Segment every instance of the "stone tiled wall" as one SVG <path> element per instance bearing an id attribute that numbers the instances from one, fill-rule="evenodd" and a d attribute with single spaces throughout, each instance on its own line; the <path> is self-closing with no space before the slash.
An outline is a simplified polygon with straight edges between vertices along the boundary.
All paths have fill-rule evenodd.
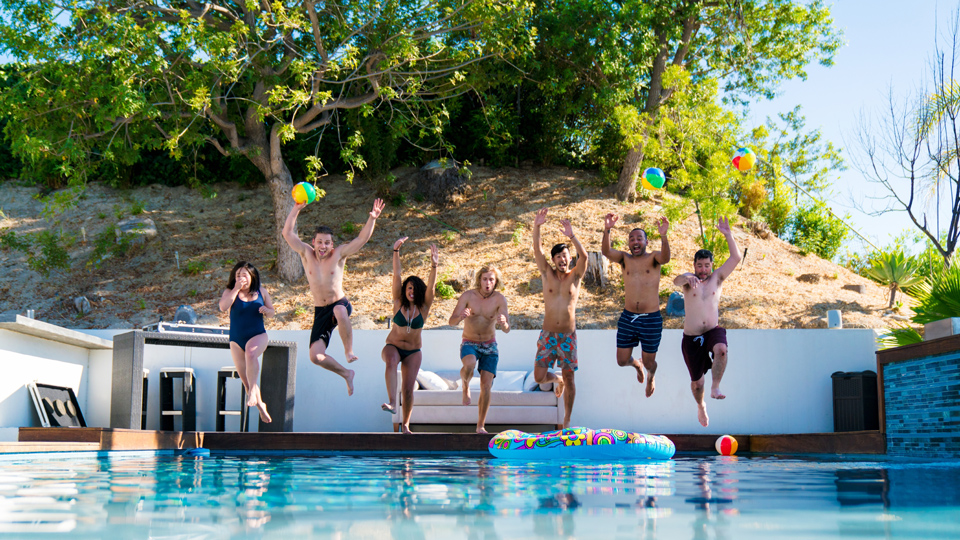
<path id="1" fill-rule="evenodd" d="M 883 365 L 883 379 L 885 402 L 887 453 L 893 455 L 920 457 L 960 457 L 960 351 L 952 353 L 918 358 Z"/>

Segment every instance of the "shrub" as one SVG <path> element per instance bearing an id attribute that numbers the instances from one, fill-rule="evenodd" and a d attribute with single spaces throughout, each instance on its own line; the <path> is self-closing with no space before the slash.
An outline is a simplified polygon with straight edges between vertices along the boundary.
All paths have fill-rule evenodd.
<path id="1" fill-rule="evenodd" d="M 438 282 L 435 288 L 435 292 L 436 296 L 442 299 L 451 299 L 456 296 L 456 292 L 454 288 L 449 284 L 445 282 Z"/>
<path id="2" fill-rule="evenodd" d="M 818 202 L 799 208 L 790 218 L 787 227 L 787 238 L 790 243 L 798 247 L 803 254 L 814 253 L 824 259 L 831 260 L 835 257 L 843 242 L 849 234 L 847 227 L 837 218 L 830 214 L 824 204 Z"/>

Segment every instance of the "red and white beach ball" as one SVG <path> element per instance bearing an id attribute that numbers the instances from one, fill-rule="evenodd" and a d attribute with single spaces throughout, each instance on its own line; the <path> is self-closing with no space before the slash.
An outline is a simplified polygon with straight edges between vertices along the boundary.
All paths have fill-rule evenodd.
<path id="1" fill-rule="evenodd" d="M 715 444 L 715 447 L 718 453 L 725 456 L 729 456 L 733 455 L 737 452 L 738 446 L 737 440 L 733 437 L 729 435 L 723 435 L 718 438 Z"/>

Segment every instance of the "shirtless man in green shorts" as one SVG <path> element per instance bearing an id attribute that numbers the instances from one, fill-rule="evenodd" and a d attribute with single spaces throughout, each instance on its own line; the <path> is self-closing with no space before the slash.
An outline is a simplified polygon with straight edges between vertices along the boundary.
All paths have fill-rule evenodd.
<path id="1" fill-rule="evenodd" d="M 569 219 L 560 220 L 563 234 L 571 240 L 577 252 L 576 265 L 570 270 L 570 254 L 567 244 L 556 244 L 551 250 L 551 258 L 556 268 L 548 264 L 542 251 L 540 229 L 546 221 L 547 208 L 543 208 L 536 213 L 533 228 L 533 246 L 535 258 L 542 277 L 545 312 L 543 327 L 538 340 L 534 376 L 538 383 L 554 383 L 554 391 L 558 397 L 563 396 L 565 408 L 563 428 L 569 428 L 572 409 L 576 392 L 574 375 L 578 367 L 575 309 L 587 263 L 587 253 L 575 235 Z M 550 371 L 555 363 L 561 366 L 562 378 Z"/>

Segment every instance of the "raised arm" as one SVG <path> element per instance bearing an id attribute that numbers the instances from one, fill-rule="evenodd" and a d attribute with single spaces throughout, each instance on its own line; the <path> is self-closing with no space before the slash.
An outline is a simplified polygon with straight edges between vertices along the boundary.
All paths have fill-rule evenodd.
<path id="1" fill-rule="evenodd" d="M 275 314 L 275 310 L 273 305 L 272 300 L 269 294 L 265 288 L 261 287 L 259 291 L 263 299 L 264 305 L 258 311 L 263 315 L 269 317 L 273 317 Z"/>
<path id="2" fill-rule="evenodd" d="M 431 268 L 427 284 L 427 290 L 425 294 L 425 302 L 424 311 L 428 312 L 435 298 L 439 259 L 439 250 L 436 244 L 431 244 L 430 248 L 431 254 Z"/>
<path id="3" fill-rule="evenodd" d="M 357 238 L 338 248 L 340 251 L 340 258 L 348 257 L 358 252 L 369 240 L 372 236 L 375 226 L 376 220 L 380 215 L 385 206 L 384 202 L 379 198 L 375 200 L 366 223 L 360 232 Z"/>
<path id="4" fill-rule="evenodd" d="M 402 274 L 400 256 L 400 248 L 404 242 L 409 238 L 407 237 L 402 237 L 395 242 L 393 246 L 393 252 L 392 261 L 393 269 L 392 290 L 394 303 L 401 301 L 403 294 L 401 288 L 402 280 L 401 282 Z"/>
<path id="5" fill-rule="evenodd" d="M 668 239 L 669 222 L 666 217 L 661 217 L 658 221 L 657 228 L 661 238 L 661 249 L 657 252 L 654 253 L 654 257 L 658 263 L 662 265 L 667 264 L 671 258 L 671 254 Z"/>
<path id="6" fill-rule="evenodd" d="M 601 253 L 612 262 L 622 264 L 624 255 L 624 252 L 610 248 L 610 231 L 615 225 L 619 218 L 615 214 L 609 213 L 605 216 L 604 225 L 604 229 L 601 248 Z"/>
<path id="7" fill-rule="evenodd" d="M 724 263 L 716 272 L 720 281 L 724 280 L 730 275 L 740 262 L 742 258 L 731 229 L 728 218 L 720 218 L 717 228 L 724 236 L 727 242 L 729 249 L 729 257 Z"/>
<path id="8" fill-rule="evenodd" d="M 567 236 L 573 244 L 577 253 L 577 262 L 575 266 L 572 270 L 577 277 L 581 278 L 585 273 L 587 265 L 587 253 L 578 239 L 575 235 L 569 219 L 562 219 L 561 223 L 563 234 Z"/>
<path id="9" fill-rule="evenodd" d="M 295 204 L 286 218 L 282 231 L 282 235 L 285 240 L 292 249 L 299 254 L 303 255 L 307 252 L 312 249 L 310 245 L 302 241 L 297 234 L 296 225 L 296 220 L 300 211 L 306 206 L 306 202 L 302 204 Z"/>
<path id="10" fill-rule="evenodd" d="M 542 275 L 546 275 L 549 271 L 549 267 L 542 251 L 540 229 L 545 222 L 548 209 L 543 207 L 536 213 L 533 225 L 533 229 L 532 236 L 534 255 L 536 263 Z"/>

